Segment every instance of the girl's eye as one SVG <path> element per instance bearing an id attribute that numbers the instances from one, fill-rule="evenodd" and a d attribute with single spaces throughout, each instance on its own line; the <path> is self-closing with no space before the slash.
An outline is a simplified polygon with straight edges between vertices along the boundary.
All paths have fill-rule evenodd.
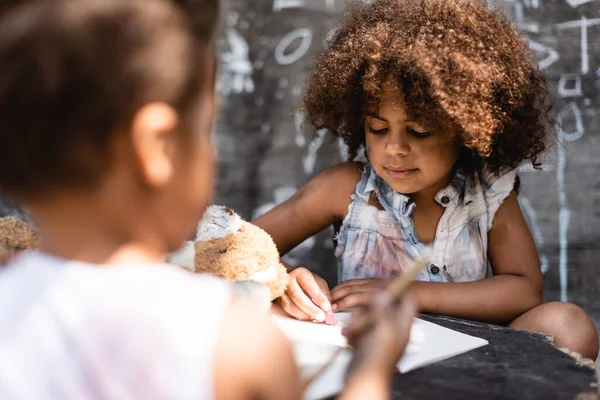
<path id="1" fill-rule="evenodd" d="M 409 130 L 409 131 L 412 136 L 419 138 L 425 138 L 430 136 L 433 134 L 430 132 L 419 132 L 412 129 Z"/>
<path id="2" fill-rule="evenodd" d="M 388 129 L 387 128 L 376 130 L 372 128 L 369 128 L 370 133 L 377 135 L 382 135 L 386 133 L 387 133 Z"/>

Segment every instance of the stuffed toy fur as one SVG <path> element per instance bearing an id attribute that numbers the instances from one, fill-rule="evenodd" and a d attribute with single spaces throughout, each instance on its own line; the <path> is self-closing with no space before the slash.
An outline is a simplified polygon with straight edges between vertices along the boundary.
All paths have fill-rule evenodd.
<path id="1" fill-rule="evenodd" d="M 279 253 L 271 237 L 264 230 L 244 220 L 232 210 L 222 206 L 209 206 L 198 226 L 196 238 L 192 241 L 188 241 L 181 250 L 169 256 L 168 261 L 173 264 L 188 268 L 199 273 L 210 273 L 229 280 L 237 282 L 236 291 L 245 297 L 268 296 L 269 302 L 279 297 L 285 292 L 289 279 L 286 269 L 281 263 Z M 265 284 L 269 292 L 264 292 Z"/>
<path id="2" fill-rule="evenodd" d="M 36 249 L 39 243 L 39 235 L 36 229 L 27 223 L 16 217 L 9 216 L 0 218 L 0 265 L 5 265 L 13 258 L 22 251 Z"/>

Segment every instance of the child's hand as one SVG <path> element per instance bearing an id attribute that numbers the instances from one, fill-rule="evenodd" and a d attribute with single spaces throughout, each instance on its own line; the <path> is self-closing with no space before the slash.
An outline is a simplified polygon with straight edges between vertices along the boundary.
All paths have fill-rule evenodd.
<path id="1" fill-rule="evenodd" d="M 392 280 L 387 279 L 352 279 L 343 282 L 336 286 L 331 292 L 331 299 L 333 310 L 337 312 L 350 307 L 365 305 L 370 302 L 374 295 L 382 292 L 387 289 Z"/>
<path id="2" fill-rule="evenodd" d="M 289 273 L 291 278 L 286 291 L 279 301 L 283 309 L 290 315 L 301 320 L 315 320 L 321 322 L 326 321 L 326 313 L 331 313 L 331 297 L 327 283 L 322 278 L 305 268 L 296 268 Z"/>
<path id="3" fill-rule="evenodd" d="M 409 295 L 403 296 L 400 301 L 393 302 L 387 293 L 374 295 L 373 300 L 354 312 L 350 322 L 343 332 L 354 349 L 354 355 L 348 371 L 349 375 L 359 370 L 371 369 L 384 374 L 390 374 L 394 372 L 397 364 L 405 349 L 410 337 L 410 329 L 417 312 L 417 307 Z M 374 322 L 365 329 L 361 329 L 367 312 L 374 314 Z"/>

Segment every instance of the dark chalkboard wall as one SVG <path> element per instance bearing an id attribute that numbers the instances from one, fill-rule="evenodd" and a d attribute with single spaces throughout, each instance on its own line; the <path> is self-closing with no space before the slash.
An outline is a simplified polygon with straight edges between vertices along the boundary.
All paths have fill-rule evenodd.
<path id="1" fill-rule="evenodd" d="M 223 22 L 220 44 L 221 72 L 218 83 L 222 104 L 222 114 L 215 128 L 219 152 L 219 173 L 215 203 L 229 205 L 249 220 L 287 198 L 313 175 L 343 158 L 344 149 L 336 139 L 322 132 L 313 132 L 302 124 L 304 118 L 293 109 L 298 103 L 312 62 L 345 9 L 345 1 L 339 0 L 230 0 Z M 522 171 L 521 204 L 537 244 L 545 277 L 545 300 L 567 300 L 583 306 L 600 326 L 600 244 L 600 44 L 600 0 L 490 0 L 489 3 L 502 6 L 529 39 L 538 56 L 540 67 L 547 72 L 556 95 L 561 142 L 548 156 L 542 172 Z M 286 257 L 291 264 L 309 266 L 331 282 L 335 282 L 335 263 L 332 253 L 332 231 L 328 230 L 309 239 Z M 0 198 L 0 215 L 11 212 Z"/>
<path id="2" fill-rule="evenodd" d="M 344 150 L 335 138 L 302 125 L 302 116 L 294 110 L 301 96 L 303 85 L 315 56 L 323 47 L 325 39 L 345 9 L 345 2 L 338 0 L 231 0 L 224 22 L 221 49 L 222 72 L 219 82 L 223 112 L 216 129 L 220 154 L 220 167 L 216 202 L 234 207 L 247 219 L 257 215 L 287 198 L 314 174 L 340 160 Z M 497 0 L 488 2 L 502 6 L 527 37 L 538 56 L 540 66 L 548 75 L 557 100 L 556 112 L 562 125 L 559 136 L 562 140 L 546 158 L 542 172 L 523 169 L 520 202 L 537 244 L 545 277 L 545 300 L 567 300 L 583 306 L 600 326 L 600 299 L 597 295 L 600 284 L 600 58 L 600 0 Z M 335 263 L 332 253 L 332 231 L 326 231 L 308 240 L 286 257 L 291 264 L 309 266 L 331 281 L 335 281 Z"/>

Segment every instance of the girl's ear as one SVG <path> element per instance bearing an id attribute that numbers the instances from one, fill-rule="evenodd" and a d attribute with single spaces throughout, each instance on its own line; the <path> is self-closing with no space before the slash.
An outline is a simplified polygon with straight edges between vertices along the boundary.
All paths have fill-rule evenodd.
<path id="1" fill-rule="evenodd" d="M 179 122 L 179 116 L 175 109 L 166 103 L 150 103 L 137 110 L 131 125 L 131 139 L 138 170 L 144 183 L 151 187 L 158 188 L 166 186 L 173 179 L 174 167 L 172 158 L 173 152 L 171 148 L 175 141 L 174 135 Z"/>

